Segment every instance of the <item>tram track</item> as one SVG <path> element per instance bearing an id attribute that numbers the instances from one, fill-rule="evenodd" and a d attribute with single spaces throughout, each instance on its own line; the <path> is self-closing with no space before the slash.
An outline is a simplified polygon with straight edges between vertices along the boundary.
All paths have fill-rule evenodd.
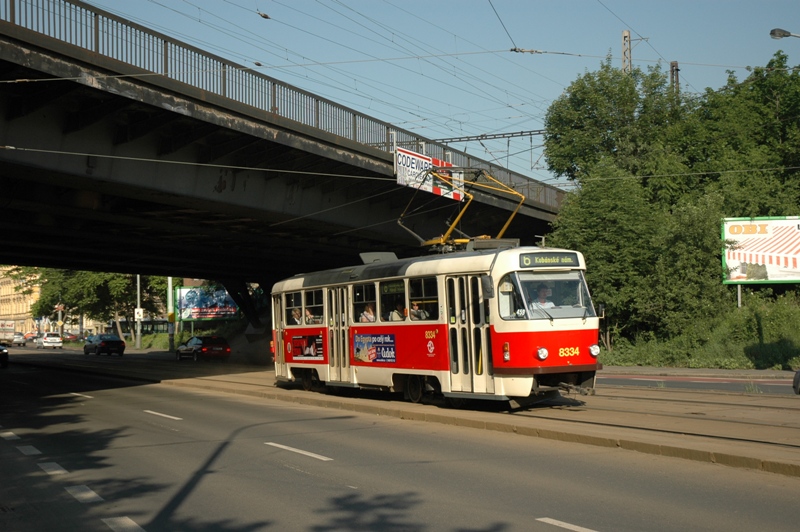
<path id="1" fill-rule="evenodd" d="M 800 444 L 778 442 L 764 439 L 744 438 L 727 435 L 714 434 L 708 431 L 693 431 L 659 428 L 637 424 L 630 424 L 563 418 L 555 418 L 551 416 L 540 415 L 529 412 L 516 412 L 513 414 L 524 417 L 551 421 L 555 420 L 576 425 L 587 425 L 602 428 L 614 428 L 648 432 L 654 434 L 665 434 L 708 438 L 721 441 L 749 443 L 765 445 L 788 449 L 800 449 Z M 716 421 L 721 423 L 749 425 L 753 423 L 725 420 L 707 420 L 703 421 Z M 681 418 L 697 420 L 686 416 L 672 415 L 668 416 L 661 414 L 660 417 Z M 787 427 L 778 425 L 762 425 L 766 427 L 782 429 Z M 599 409 L 619 413 L 625 413 L 621 410 Z"/>
<path id="2" fill-rule="evenodd" d="M 800 409 L 791 398 L 776 396 L 729 394 L 721 398 L 718 392 L 709 397 L 707 392 L 694 392 L 644 389 L 634 391 L 627 387 L 614 389 L 603 387 L 606 394 L 578 398 L 567 395 L 529 404 L 507 411 L 511 415 L 529 419 L 538 419 L 601 429 L 635 431 L 645 434 L 659 434 L 703 438 L 721 442 L 754 444 L 794 451 L 800 449 Z M 697 397 L 686 397 L 696 393 Z"/>

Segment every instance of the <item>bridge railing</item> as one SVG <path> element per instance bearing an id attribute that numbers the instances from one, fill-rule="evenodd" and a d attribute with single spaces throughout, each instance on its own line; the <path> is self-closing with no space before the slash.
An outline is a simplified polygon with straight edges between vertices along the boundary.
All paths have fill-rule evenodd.
<path id="1" fill-rule="evenodd" d="M 255 118 L 263 118 L 264 112 L 387 152 L 393 152 L 393 140 L 399 146 L 450 162 L 456 166 L 483 168 L 498 180 L 523 193 L 530 201 L 557 211 L 563 196 L 562 191 L 515 172 L 402 129 L 278 80 L 102 10 L 75 0 L 0 0 L 0 26 L 7 24 L 54 39 L 62 47 L 71 46 L 146 72 L 151 73 L 253 108 Z"/>

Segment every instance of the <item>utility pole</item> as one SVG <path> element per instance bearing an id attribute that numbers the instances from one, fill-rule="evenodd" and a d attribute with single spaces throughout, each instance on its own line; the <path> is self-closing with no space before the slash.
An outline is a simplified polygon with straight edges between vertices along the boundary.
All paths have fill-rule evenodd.
<path id="1" fill-rule="evenodd" d="M 679 71 L 678 62 L 673 60 L 670 64 L 670 83 L 673 90 L 676 94 L 680 92 Z"/>
<path id="2" fill-rule="evenodd" d="M 623 30 L 622 35 L 622 70 L 624 74 L 629 74 L 632 68 L 631 63 L 631 45 L 630 30 Z"/>
<path id="3" fill-rule="evenodd" d="M 630 30 L 623 30 L 622 35 L 622 70 L 624 74 L 629 74 L 632 70 L 632 41 L 647 41 L 648 38 L 631 39 Z"/>
<path id="4" fill-rule="evenodd" d="M 137 274 L 137 301 L 135 321 L 136 321 L 136 330 L 135 349 L 141 349 L 141 322 L 142 318 L 141 299 L 141 291 L 140 274 Z"/>

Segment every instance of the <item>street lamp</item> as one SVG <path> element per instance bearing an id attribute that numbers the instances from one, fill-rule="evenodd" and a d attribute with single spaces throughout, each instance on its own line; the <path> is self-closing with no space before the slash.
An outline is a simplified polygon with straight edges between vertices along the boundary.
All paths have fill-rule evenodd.
<path id="1" fill-rule="evenodd" d="M 779 39 L 787 37 L 796 37 L 800 38 L 800 34 L 795 34 L 783 29 L 775 28 L 770 31 L 771 38 L 775 39 Z"/>

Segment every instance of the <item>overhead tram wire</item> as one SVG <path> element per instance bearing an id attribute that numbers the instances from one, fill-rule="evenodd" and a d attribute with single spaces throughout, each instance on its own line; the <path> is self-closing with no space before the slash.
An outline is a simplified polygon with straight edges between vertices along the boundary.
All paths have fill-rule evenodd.
<path id="1" fill-rule="evenodd" d="M 433 140 L 433 142 L 445 143 L 487 140 L 539 135 L 544 134 L 546 130 L 542 129 L 537 130 L 523 131 L 511 133 L 483 134 L 478 135 L 457 137 Z"/>

